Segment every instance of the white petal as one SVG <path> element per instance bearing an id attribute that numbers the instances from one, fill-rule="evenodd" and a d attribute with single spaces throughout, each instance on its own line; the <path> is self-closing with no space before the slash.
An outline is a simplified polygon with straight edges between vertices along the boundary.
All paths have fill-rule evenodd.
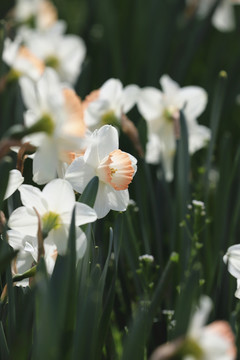
<path id="1" fill-rule="evenodd" d="M 199 307 L 195 312 L 191 319 L 190 326 L 188 332 L 189 335 L 195 337 L 199 336 L 199 332 L 206 323 L 210 312 L 212 308 L 212 302 L 210 298 L 206 296 L 202 296 L 200 299 Z"/>
<path id="2" fill-rule="evenodd" d="M 23 239 L 27 241 L 25 241 L 24 251 L 30 253 L 35 262 L 37 262 L 38 258 L 38 242 L 36 237 L 29 237 L 26 239 L 27 238 Z"/>
<path id="3" fill-rule="evenodd" d="M 93 140 L 92 144 L 88 147 L 84 155 L 84 161 L 88 164 L 96 168 L 99 164 L 105 157 L 109 155 L 109 153 L 117 149 L 118 149 L 119 144 L 118 135 L 116 128 L 110 125 L 103 125 L 99 130 L 95 130 L 93 134 Z"/>
<path id="4" fill-rule="evenodd" d="M 32 110 L 35 113 L 39 114 L 40 110 L 39 105 L 39 103 L 36 91 L 36 86 L 35 82 L 30 79 L 26 77 L 21 77 L 19 80 L 20 88 L 21 86 L 21 91 L 24 103 L 27 108 L 28 109 Z"/>
<path id="5" fill-rule="evenodd" d="M 111 210 L 120 211 L 125 211 L 127 208 L 129 201 L 129 193 L 128 189 L 124 190 L 120 190 L 118 191 L 108 186 L 108 191 L 107 196 L 109 204 Z"/>
<path id="6" fill-rule="evenodd" d="M 234 10 L 232 4 L 228 1 L 225 0 L 220 3 L 215 12 L 212 19 L 213 25 L 219 30 L 224 32 L 226 31 L 230 31 L 234 30 L 235 26 L 235 21 Z"/>
<path id="7" fill-rule="evenodd" d="M 167 75 L 163 75 L 160 79 L 160 83 L 164 94 L 168 96 L 169 97 L 174 97 L 178 92 L 180 88 L 178 84 L 178 83 L 173 80 Z"/>
<path id="8" fill-rule="evenodd" d="M 100 100 L 97 100 L 90 103 L 84 113 L 84 120 L 87 126 L 88 127 L 93 130 L 97 128 L 101 120 L 101 117 L 105 111 L 105 110 L 108 111 L 108 104 Z M 106 107 L 107 104 L 107 109 Z"/>
<path id="9" fill-rule="evenodd" d="M 8 242 L 11 247 L 16 250 L 23 250 L 24 247 L 23 242 L 24 235 L 21 233 L 17 231 L 13 230 L 9 230 L 7 231 L 8 237 Z"/>
<path id="10" fill-rule="evenodd" d="M 32 267 L 32 264 L 34 260 L 31 253 L 23 251 L 20 251 L 17 256 L 16 263 L 17 273 L 20 274 L 24 273 Z M 24 285 L 26 286 L 30 285 L 28 284 Z M 19 281 L 17 284 L 20 285 Z M 27 279 L 26 279 L 27 281 L 29 280 Z"/>
<path id="11" fill-rule="evenodd" d="M 176 154 L 170 153 L 171 154 L 163 153 L 162 158 L 163 162 L 163 166 L 165 174 L 166 181 L 170 182 L 171 181 L 173 180 L 174 174 L 174 155 Z"/>
<path id="12" fill-rule="evenodd" d="M 54 110 L 61 109 L 61 108 L 64 104 L 64 99 L 60 82 L 58 78 L 57 74 L 54 70 L 50 68 L 46 68 L 46 69 L 37 84 L 38 96 L 38 101 L 40 102 L 42 110 L 47 111 L 53 108 L 53 112 L 54 114 Z"/>
<path id="13" fill-rule="evenodd" d="M 99 161 L 103 160 L 105 157 L 109 155 L 109 153 L 119 148 L 119 140 L 118 133 L 115 127 L 114 127 L 110 125 L 105 125 L 98 130 L 98 153 Z"/>
<path id="14" fill-rule="evenodd" d="M 86 51 L 86 47 L 82 39 L 75 35 L 66 35 L 60 39 L 60 45 L 58 51 L 58 55 L 60 59 L 60 63 L 59 74 L 62 81 L 66 81 L 72 84 L 74 84 L 80 72 L 82 63 L 85 57 Z"/>
<path id="15" fill-rule="evenodd" d="M 27 235 L 36 236 L 37 235 L 38 223 L 38 219 L 33 209 L 31 209 L 24 207 L 19 207 L 11 214 L 8 222 L 8 226 L 12 229 L 20 232 L 23 234 Z"/>
<path id="16" fill-rule="evenodd" d="M 202 125 L 196 125 L 198 126 L 191 127 L 188 129 L 189 137 L 189 150 L 190 154 L 192 154 L 203 147 L 206 146 L 207 142 L 210 140 L 211 136 L 211 130 L 208 128 Z"/>
<path id="17" fill-rule="evenodd" d="M 92 133 L 91 138 L 91 142 L 89 146 L 87 148 L 84 154 L 83 158 L 85 163 L 94 168 L 97 168 L 100 162 L 98 154 L 98 141 L 99 143 L 98 134 L 98 130 L 96 130 Z"/>
<path id="18" fill-rule="evenodd" d="M 17 56 L 17 52 L 18 52 L 21 41 L 21 39 L 20 37 L 16 37 L 15 41 L 11 41 L 11 39 L 10 38 L 6 38 L 4 41 L 4 46 L 2 56 L 3 61 L 11 67 L 12 67 Z"/>
<path id="19" fill-rule="evenodd" d="M 234 245 L 228 248 L 227 252 L 223 259 L 225 263 L 226 263 L 228 267 L 228 272 L 229 270 L 230 274 L 234 276 L 235 278 L 240 279 L 240 244 L 236 244 L 238 245 Z"/>
<path id="20" fill-rule="evenodd" d="M 55 212 L 59 214 L 66 212 L 71 212 L 73 209 L 75 202 L 75 197 L 74 192 L 69 182 L 63 179 L 56 179 L 54 180 L 53 180 L 45 186 L 42 192 L 42 194 L 44 198 L 48 204 L 48 210 L 51 211 Z"/>
<path id="21" fill-rule="evenodd" d="M 56 177 L 58 156 L 57 148 L 56 144 L 52 138 L 48 137 L 44 139 L 44 141 L 41 146 L 36 152 L 33 161 L 33 175 L 34 173 L 33 180 L 38 184 L 44 184 L 53 179 Z"/>
<path id="22" fill-rule="evenodd" d="M 191 86 L 181 88 L 177 96 L 177 101 L 184 106 L 184 113 L 186 117 L 187 121 L 189 119 L 194 119 L 201 115 L 204 110 L 205 110 L 207 102 L 207 94 L 205 90 L 199 87 Z"/>
<path id="23" fill-rule="evenodd" d="M 66 171 L 65 178 L 68 182 L 69 181 L 75 191 L 82 193 L 86 186 L 89 182 L 96 174 L 95 170 L 89 165 L 85 163 L 84 158 L 82 157 L 77 157 L 71 164 Z"/>
<path id="24" fill-rule="evenodd" d="M 160 162 L 162 149 L 161 142 L 159 138 L 156 134 L 150 134 L 149 137 L 146 147 L 146 162 L 152 164 L 159 164 Z"/>
<path id="25" fill-rule="evenodd" d="M 163 110 L 162 101 L 162 92 L 159 90 L 155 88 L 151 87 L 145 87 L 140 91 L 139 96 L 137 103 L 137 106 L 140 113 L 144 118 L 145 120 L 149 121 L 153 119 L 157 118 L 161 116 Z"/>
<path id="26" fill-rule="evenodd" d="M 76 209 L 76 215 L 75 222 L 77 226 L 81 226 L 81 225 L 90 223 L 95 221 L 97 218 L 96 212 L 92 208 L 85 204 L 81 203 L 75 203 Z"/>
<path id="27" fill-rule="evenodd" d="M 39 120 L 37 115 L 35 111 L 31 110 L 27 110 L 24 114 L 24 123 L 27 128 L 31 127 L 32 126 Z"/>
<path id="28" fill-rule="evenodd" d="M 19 170 L 14 169 L 10 171 L 8 184 L 4 198 L 5 199 L 6 199 L 12 195 L 19 187 L 23 182 L 24 180 L 24 178 Z"/>
<path id="29" fill-rule="evenodd" d="M 108 194 L 109 186 L 106 184 L 100 181 L 99 184 L 98 192 L 96 198 L 96 200 L 94 206 L 94 210 L 96 211 L 97 215 L 98 218 L 102 218 L 106 216 L 110 210 L 110 204 L 108 200 Z"/>
<path id="30" fill-rule="evenodd" d="M 31 185 L 23 185 L 19 188 L 22 204 L 27 207 L 31 208 L 35 207 L 39 214 L 41 215 L 47 211 L 47 207 L 48 207 L 46 200 L 42 197 L 42 195 L 41 191 L 37 188 Z"/>
<path id="31" fill-rule="evenodd" d="M 107 100 L 113 110 L 120 107 L 121 105 L 123 87 L 121 81 L 113 78 L 108 80 L 104 83 L 100 89 L 100 99 Z"/>
<path id="32" fill-rule="evenodd" d="M 54 244 L 48 236 L 44 241 L 44 249 L 45 251 L 44 258 L 48 274 L 52 274 L 55 265 L 57 254 L 57 248 L 55 244 Z"/>
<path id="33" fill-rule="evenodd" d="M 124 88 L 123 93 L 122 103 L 123 105 L 123 111 L 125 114 L 132 109 L 132 107 L 136 104 L 139 97 L 140 92 L 140 88 L 136 85 L 129 85 Z"/>
<path id="34" fill-rule="evenodd" d="M 57 249 L 59 255 L 65 255 L 67 250 L 68 239 L 69 233 L 69 225 L 62 225 L 62 226 L 56 229 L 51 230 L 46 240 L 48 241 L 46 242 L 52 242 L 56 245 Z"/>

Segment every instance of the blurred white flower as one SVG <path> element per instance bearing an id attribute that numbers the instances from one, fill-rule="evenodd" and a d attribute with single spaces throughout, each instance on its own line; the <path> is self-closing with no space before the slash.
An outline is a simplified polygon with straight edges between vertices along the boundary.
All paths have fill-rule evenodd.
<path id="1" fill-rule="evenodd" d="M 235 293 L 235 296 L 240 299 L 240 244 L 236 244 L 229 247 L 226 254 L 224 255 L 223 260 L 225 264 L 226 264 L 231 275 L 235 277 L 237 280 L 237 289 Z"/>
<path id="2" fill-rule="evenodd" d="M 85 45 L 83 41 L 79 36 L 75 35 L 65 35 L 56 32 L 40 33 L 35 32 L 26 38 L 26 44 L 30 51 L 36 56 L 44 62 L 46 66 L 51 67 L 58 73 L 60 80 L 71 84 L 75 83 L 80 73 L 82 64 L 84 60 L 86 53 L 86 49 Z"/>
<path id="3" fill-rule="evenodd" d="M 38 229 L 38 219 L 37 212 L 41 220 L 41 227 L 45 244 L 53 246 L 55 245 L 59 254 L 62 255 L 66 253 L 69 229 L 73 209 L 75 206 L 76 212 L 75 218 L 76 232 L 76 245 L 77 257 L 81 258 L 84 254 L 86 247 L 86 236 L 78 226 L 93 222 L 97 219 L 95 211 L 87 205 L 76 202 L 74 192 L 71 186 L 66 180 L 60 179 L 55 179 L 46 185 L 42 191 L 37 188 L 30 185 L 22 185 L 19 189 L 23 206 L 18 208 L 11 214 L 7 225 L 12 229 L 24 235 L 30 236 L 36 238 Z"/>
<path id="4" fill-rule="evenodd" d="M 32 53 L 27 47 L 22 45 L 22 37 L 17 36 L 13 42 L 8 38 L 5 39 L 4 44 L 3 53 L 2 57 L 4 62 L 9 66 L 16 77 L 19 77 L 24 75 L 29 77 L 34 80 L 38 80 L 43 73 L 45 66 L 43 62 Z"/>
<path id="5" fill-rule="evenodd" d="M 234 336 L 229 324 L 225 321 L 216 321 L 212 323 L 207 326 L 204 326 L 206 322 L 212 307 L 212 303 L 210 299 L 206 296 L 201 296 L 199 307 L 192 317 L 187 335 L 186 335 L 188 339 L 193 340 L 198 348 L 199 356 L 195 357 L 191 355 L 187 356 L 188 355 L 184 356 L 184 360 L 196 359 L 213 360 L 236 360 L 236 348 L 235 343 Z"/>
<path id="6" fill-rule="evenodd" d="M 140 90 L 138 97 L 137 104 L 140 114 L 146 119 L 148 127 L 148 140 L 146 152 L 146 161 L 153 164 L 156 164 L 162 161 L 165 172 L 166 180 L 171 181 L 173 177 L 173 164 L 176 147 L 176 139 L 180 134 L 180 124 L 179 120 L 180 114 L 180 110 L 184 110 L 189 139 L 189 151 L 191 154 L 203 147 L 210 138 L 210 130 L 206 127 L 198 124 L 196 118 L 201 115 L 205 108 L 207 103 L 207 95 L 204 89 L 194 86 L 181 87 L 167 75 L 163 75 L 160 80 L 163 91 L 157 89 L 152 87 L 147 87 Z"/>
<path id="7" fill-rule="evenodd" d="M 13 275 L 22 274 L 30 269 L 33 265 L 37 264 L 38 258 L 38 241 L 36 236 L 23 235 L 23 234 L 15 230 L 8 230 L 8 241 L 14 250 L 18 250 L 18 253 L 16 259 L 14 259 L 12 266 L 12 271 Z M 57 255 L 57 250 L 56 245 L 46 241 L 44 243 L 44 258 L 47 270 L 49 274 L 53 274 L 52 273 Z M 29 286 L 29 279 L 27 278 L 16 283 L 17 286 Z"/>
<path id="8" fill-rule="evenodd" d="M 154 258 L 153 256 L 148 254 L 143 254 L 145 255 L 142 255 L 138 257 L 139 261 L 144 261 L 142 262 L 150 263 L 154 262 Z"/>
<path id="9" fill-rule="evenodd" d="M 149 360 L 169 359 L 173 359 L 177 358 L 185 360 L 236 360 L 237 352 L 234 335 L 228 322 L 224 321 L 215 321 L 206 326 L 205 325 L 212 307 L 212 303 L 209 297 L 205 296 L 201 296 L 199 306 L 193 315 L 190 321 L 190 325 L 185 337 L 178 338 L 160 346 L 154 351 Z"/>
<path id="10" fill-rule="evenodd" d="M 219 31 L 226 32 L 234 30 L 236 25 L 235 22 L 234 9 L 234 5 L 240 4 L 240 0 L 221 0 L 214 13 L 212 18 L 212 22 L 213 26 L 219 30 Z M 197 13 L 200 17 L 206 17 L 216 1 L 214 0 L 200 0 L 198 6 Z"/>
<path id="11" fill-rule="evenodd" d="M 74 190 L 82 193 L 90 180 L 95 176 L 99 176 L 99 186 L 94 207 L 96 211 L 98 218 L 104 217 L 110 210 L 121 211 L 125 211 L 129 202 L 129 197 L 128 186 L 131 182 L 136 171 L 136 166 L 137 160 L 129 154 L 118 149 L 119 147 L 118 134 L 117 129 L 109 125 L 106 125 L 97 130 L 96 129 L 92 135 L 92 142 L 87 148 L 85 154 L 75 159 L 67 169 L 65 177 L 72 185 Z"/>
<path id="12" fill-rule="evenodd" d="M 203 209 L 205 208 L 205 206 L 204 202 L 197 200 L 193 199 L 195 200 L 192 200 L 192 204 L 197 207 L 199 207 Z"/>
<path id="13" fill-rule="evenodd" d="M 24 179 L 24 178 L 19 170 L 14 169 L 10 171 L 9 175 L 9 179 L 8 184 L 4 198 L 5 199 L 6 199 L 12 195 L 20 186 L 23 183 Z"/>
<path id="14" fill-rule="evenodd" d="M 51 1 L 45 0 L 17 0 L 16 5 L 14 9 L 14 16 L 17 22 L 21 24 L 25 24 L 29 26 L 29 27 L 33 27 L 40 30 L 44 30 L 50 28 L 56 23 L 57 19 L 57 11 L 55 7 Z"/>
<path id="15" fill-rule="evenodd" d="M 87 97 L 83 103 L 85 109 L 84 114 L 84 119 L 89 129 L 93 130 L 109 123 L 120 122 L 122 114 L 126 114 L 135 105 L 137 97 L 139 90 L 136 85 L 130 85 L 123 88 L 121 81 L 117 79 L 111 78 L 104 83 L 99 90 L 96 90 L 91 93 Z"/>
<path id="16" fill-rule="evenodd" d="M 24 102 L 28 110 L 24 115 L 25 124 L 27 128 L 34 127 L 37 132 L 29 136 L 28 140 L 38 148 L 33 159 L 33 180 L 39 184 L 44 184 L 56 177 L 58 164 L 58 160 L 62 158 L 67 151 L 78 151 L 84 143 L 85 126 L 82 117 L 82 109 L 80 100 L 73 90 L 62 87 L 54 70 L 50 69 L 46 69 L 43 75 L 36 84 L 26 78 L 20 78 L 20 85 Z"/>

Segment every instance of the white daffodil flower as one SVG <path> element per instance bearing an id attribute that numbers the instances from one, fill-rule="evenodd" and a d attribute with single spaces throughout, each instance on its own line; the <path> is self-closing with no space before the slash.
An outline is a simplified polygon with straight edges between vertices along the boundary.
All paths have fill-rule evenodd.
<path id="1" fill-rule="evenodd" d="M 57 20 L 57 10 L 51 1 L 45 0 L 17 0 L 16 5 L 14 9 L 14 16 L 17 22 L 21 24 L 29 24 L 30 27 L 33 27 L 39 30 L 45 30 L 50 28 L 56 24 Z"/>
<path id="2" fill-rule="evenodd" d="M 26 235 L 14 230 L 8 230 L 8 241 L 11 246 L 14 250 L 18 250 L 18 253 L 16 259 L 14 259 L 12 266 L 12 271 L 13 275 L 22 274 L 30 269 L 35 264 L 37 264 L 38 258 L 38 242 L 37 237 Z M 57 255 L 57 250 L 56 245 L 46 241 L 44 243 L 44 258 L 47 270 L 50 275 L 52 274 L 56 259 Z M 16 283 L 17 286 L 29 286 L 29 279 L 27 278 Z"/>
<path id="3" fill-rule="evenodd" d="M 240 4 L 240 0 L 221 0 L 214 13 L 212 18 L 212 22 L 213 26 L 219 30 L 219 31 L 226 32 L 234 30 L 236 26 L 235 22 L 234 9 L 234 5 Z M 200 17 L 206 17 L 213 6 L 216 1 L 214 0 L 200 0 L 198 6 L 197 13 Z"/>
<path id="4" fill-rule="evenodd" d="M 86 124 L 92 131 L 110 122 L 114 125 L 115 121 L 120 122 L 123 113 L 126 114 L 135 105 L 139 89 L 136 85 L 130 85 L 123 88 L 121 81 L 117 79 L 111 78 L 104 83 L 99 90 L 95 90 L 87 97 L 83 103 L 85 109 L 84 114 L 84 119 Z"/>
<path id="5" fill-rule="evenodd" d="M 66 180 L 60 179 L 55 179 L 47 184 L 42 191 L 30 185 L 23 185 L 19 188 L 21 199 L 23 206 L 18 208 L 11 214 L 7 225 L 13 230 L 17 231 L 22 234 L 28 236 L 37 237 L 38 226 L 39 222 L 37 213 L 41 220 L 41 227 L 45 244 L 53 246 L 56 246 L 58 254 L 62 255 L 66 253 L 69 228 L 71 221 L 72 213 L 74 206 L 76 211 L 75 219 L 76 229 L 76 250 L 78 259 L 83 256 L 86 248 L 86 237 L 84 233 L 78 226 L 93 222 L 97 219 L 96 212 L 91 208 L 84 204 L 76 202 L 74 192 L 71 186 Z"/>
<path id="6" fill-rule="evenodd" d="M 240 299 L 240 244 L 235 244 L 237 245 L 232 245 L 232 246 L 228 248 L 227 253 L 224 255 L 223 260 L 226 265 L 227 263 L 229 273 L 237 279 L 237 289 L 235 293 L 235 296 Z"/>
<path id="7" fill-rule="evenodd" d="M 207 103 L 207 94 L 202 88 L 194 86 L 181 87 L 167 75 L 163 75 L 160 80 L 163 92 L 153 87 L 147 87 L 140 90 L 138 95 L 137 106 L 140 113 L 147 121 L 148 129 L 148 139 L 146 153 L 146 162 L 156 164 L 162 161 L 167 181 L 173 180 L 173 164 L 176 147 L 176 140 L 179 136 L 180 131 L 179 126 L 180 109 L 184 111 L 189 139 L 189 152 L 191 154 L 203 147 L 210 138 L 210 130 L 206 127 L 198 124 L 196 118 L 201 115 L 205 108 Z"/>
<path id="8" fill-rule="evenodd" d="M 109 125 L 105 125 L 98 130 L 95 130 L 92 135 L 92 142 L 87 148 L 85 154 L 75 159 L 67 169 L 65 177 L 77 192 L 82 193 L 89 181 L 95 176 L 99 176 L 99 186 L 94 207 L 96 211 L 98 218 L 101 218 L 108 214 L 109 210 L 121 211 L 125 211 L 129 201 L 129 197 L 128 186 L 132 180 L 137 168 L 136 166 L 137 160 L 129 154 L 119 150 L 118 132 L 115 128 Z"/>
<path id="9" fill-rule="evenodd" d="M 18 36 L 13 41 L 8 38 L 5 39 L 2 57 L 4 62 L 10 67 L 12 72 L 17 78 L 24 75 L 29 77 L 34 80 L 38 80 L 43 73 L 45 68 L 44 63 L 33 54 L 27 47 L 22 45 L 22 38 Z"/>
<path id="10" fill-rule="evenodd" d="M 196 356 L 192 355 L 187 355 L 182 358 L 185 360 L 201 359 L 208 360 L 236 360 L 236 349 L 233 332 L 232 331 L 229 324 L 225 321 L 216 321 L 204 327 L 212 307 L 212 302 L 207 296 L 203 296 L 200 300 L 199 308 L 197 310 L 194 314 L 191 320 L 189 329 L 185 339 L 192 342 L 192 349 L 195 349 Z"/>
<path id="11" fill-rule="evenodd" d="M 36 32 L 31 34 L 26 40 L 26 45 L 33 54 L 44 62 L 46 66 L 54 68 L 58 75 L 61 81 L 73 84 L 75 83 L 80 73 L 82 64 L 84 60 L 86 53 L 86 48 L 84 43 L 82 39 L 75 35 L 65 35 L 58 33 L 54 32 L 50 33 L 38 33 Z"/>
<path id="12" fill-rule="evenodd" d="M 9 175 L 9 179 L 8 184 L 4 198 L 5 199 L 9 198 L 22 184 L 24 180 L 24 178 L 19 170 L 15 169 L 14 169 L 10 171 Z"/>
<path id="13" fill-rule="evenodd" d="M 38 147 L 33 160 L 33 180 L 39 184 L 44 184 L 56 177 L 58 164 L 58 160 L 68 151 L 78 151 L 85 145 L 84 141 L 85 127 L 82 117 L 82 109 L 80 100 L 73 90 L 62 87 L 56 74 L 53 69 L 47 69 L 36 84 L 26 78 L 20 78 L 20 85 L 24 102 L 28 110 L 24 115 L 25 124 L 27 128 L 33 127 L 36 128 L 36 132 L 29 136 L 28 140 L 30 140 L 33 145 Z"/>

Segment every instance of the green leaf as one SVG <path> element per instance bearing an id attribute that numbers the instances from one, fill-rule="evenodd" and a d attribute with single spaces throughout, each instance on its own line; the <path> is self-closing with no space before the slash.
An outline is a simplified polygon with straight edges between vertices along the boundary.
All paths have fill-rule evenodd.
<path id="1" fill-rule="evenodd" d="M 206 201 L 209 189 L 209 172 L 210 172 L 214 148 L 216 142 L 221 115 L 224 102 L 224 98 L 226 87 L 227 75 L 225 71 L 221 71 L 218 78 L 215 89 L 214 96 L 212 103 L 210 119 L 211 139 L 208 148 L 206 163 L 206 169 L 204 178 L 205 188 L 205 199 Z"/>
<path id="2" fill-rule="evenodd" d="M 12 159 L 8 156 L 7 156 L 3 158 L 0 163 L 0 175 L 1 173 L 0 180 L 0 208 L 1 210 L 2 206 L 3 201 L 6 191 L 8 183 L 9 177 L 9 173 L 13 166 L 13 164 Z"/>
<path id="3" fill-rule="evenodd" d="M 85 204 L 90 205 L 88 206 L 93 207 L 94 205 L 98 190 L 99 183 L 99 179 L 96 175 L 94 178 L 90 180 L 90 181 L 84 190 L 82 194 L 79 198 L 78 201 Z"/>
<path id="4" fill-rule="evenodd" d="M 1 320 L 0 322 L 0 349 L 1 359 L 7 360 L 8 358 L 9 360 L 9 352 L 7 343 L 2 322 Z"/>
<path id="5" fill-rule="evenodd" d="M 176 191 L 179 209 L 180 211 L 180 215 L 183 219 L 186 209 L 189 198 L 189 185 L 190 165 L 188 145 L 188 133 L 185 116 L 183 111 L 180 111 L 180 130 L 181 128 L 180 138 L 177 142 L 176 165 L 176 184 L 177 188 Z"/>
<path id="6" fill-rule="evenodd" d="M 146 146 L 148 138 L 147 124 L 145 119 L 141 118 L 139 122 L 138 123 L 137 127 L 141 144 L 144 152 L 144 154 L 146 150 Z"/>
<path id="7" fill-rule="evenodd" d="M 173 339 L 177 338 L 186 334 L 188 328 L 191 315 L 191 311 L 196 303 L 198 299 L 200 290 L 199 284 L 201 267 L 200 263 L 196 263 L 193 268 L 187 274 L 180 288 L 180 295 L 176 298 L 177 300 L 175 307 L 175 314 L 176 326 L 172 334 Z"/>
<path id="8" fill-rule="evenodd" d="M 0 273 L 1 273 L 6 270 L 7 267 L 16 256 L 18 252 L 17 250 L 13 250 L 8 244 L 8 243 L 0 238 Z"/>

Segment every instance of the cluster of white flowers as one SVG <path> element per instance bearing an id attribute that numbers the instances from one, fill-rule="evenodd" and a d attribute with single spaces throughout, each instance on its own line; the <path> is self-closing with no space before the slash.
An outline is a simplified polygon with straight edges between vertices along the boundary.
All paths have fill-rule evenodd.
<path id="1" fill-rule="evenodd" d="M 8 225 L 11 229 L 8 234 L 11 245 L 21 250 L 14 268 L 16 273 L 37 261 L 38 247 L 37 235 L 40 227 L 44 236 L 45 258 L 50 273 L 57 254 L 65 254 L 71 212 L 76 206 L 77 257 L 83 256 L 86 246 L 86 237 L 79 229 L 80 225 L 94 221 L 107 215 L 110 210 L 125 211 L 129 203 L 128 187 L 137 171 L 137 160 L 131 155 L 120 150 L 118 129 L 124 126 L 124 120 L 131 123 L 131 130 L 134 126 L 125 115 L 135 106 L 146 121 L 148 130 L 148 138 L 145 158 L 148 163 L 155 164 L 162 162 L 167 180 L 173 180 L 173 162 L 176 149 L 176 140 L 180 135 L 180 111 L 184 111 L 189 139 L 189 150 L 191 154 L 203 147 L 210 137 L 210 130 L 206 127 L 198 124 L 196 119 L 204 111 L 207 101 L 207 94 L 203 89 L 195 86 L 189 86 L 182 88 L 167 75 L 161 77 L 160 82 L 163 91 L 150 87 L 141 88 L 136 85 L 123 86 L 120 80 L 112 78 L 108 80 L 98 89 L 91 92 L 84 100 L 80 99 L 72 87 L 80 72 L 86 51 L 83 41 L 77 36 L 64 34 L 65 26 L 63 22 L 58 20 L 56 8 L 47 0 L 18 0 L 15 10 L 15 18 L 18 25 L 15 40 L 7 38 L 4 45 L 3 59 L 10 67 L 9 78 L 18 80 L 26 110 L 24 114 L 24 123 L 27 135 L 22 139 L 23 143 L 28 142 L 36 150 L 31 156 L 33 163 L 33 180 L 36 184 L 45 186 L 42 192 L 36 187 L 23 185 L 24 179 L 20 171 L 12 169 L 5 199 L 11 196 L 15 190 L 19 189 L 23 206 L 10 215 Z M 94 176 L 99 176 L 99 185 L 93 210 L 75 203 L 74 191 L 81 194 Z"/>
<path id="2" fill-rule="evenodd" d="M 41 250 L 46 263 L 48 272 L 52 272 L 57 255 L 66 253 L 68 235 L 72 212 L 75 207 L 76 241 L 77 259 L 81 258 L 85 253 L 87 237 L 78 226 L 92 222 L 107 215 L 110 210 L 125 211 L 129 202 L 128 186 L 135 175 L 137 160 L 131 155 L 119 149 L 119 137 L 117 129 L 104 120 L 105 114 L 112 114 L 120 119 L 122 111 L 127 112 L 135 103 L 130 100 L 131 87 L 124 89 L 119 80 L 111 79 L 105 83 L 93 100 L 92 93 L 83 103 L 71 86 L 75 83 L 80 72 L 86 51 L 83 41 L 76 35 L 64 35 L 65 26 L 63 22 L 58 20 L 56 10 L 52 3 L 47 0 L 18 0 L 14 14 L 18 26 L 16 36 L 13 41 L 7 38 L 4 45 L 3 58 L 10 68 L 9 79 L 18 80 L 26 110 L 24 114 L 24 123 L 27 135 L 21 140 L 23 144 L 27 142 L 36 150 L 31 156 L 33 163 L 33 181 L 39 185 L 45 185 L 42 191 L 37 187 L 25 184 L 21 172 L 15 169 L 10 172 L 9 182 L 5 195 L 5 200 L 19 189 L 22 205 L 11 213 L 8 222 L 8 236 L 10 245 L 19 251 L 17 258 L 13 265 L 13 275 L 25 272 L 38 262 Z M 82 193 L 89 182 L 95 175 L 100 179 L 94 209 L 75 201 L 75 191 Z M 27 285 L 28 281 L 24 280 L 19 284 Z M 43 249 L 39 247 L 42 237 Z"/>
<path id="3" fill-rule="evenodd" d="M 18 0 L 14 12 L 16 21 L 19 25 L 16 37 L 13 42 L 10 38 L 6 38 L 3 51 L 3 59 L 10 67 L 14 76 L 27 76 L 36 81 L 43 73 L 46 67 L 54 68 L 61 81 L 65 81 L 69 84 L 74 84 L 79 76 L 86 53 L 86 48 L 82 39 L 78 36 L 64 34 L 66 27 L 65 23 L 57 19 L 57 10 L 49 0 Z"/>
<path id="4" fill-rule="evenodd" d="M 148 263 L 148 262 L 150 263 L 154 262 L 154 258 L 153 256 L 148 254 L 144 254 L 144 255 L 139 256 L 139 261 L 142 261 Z"/>

